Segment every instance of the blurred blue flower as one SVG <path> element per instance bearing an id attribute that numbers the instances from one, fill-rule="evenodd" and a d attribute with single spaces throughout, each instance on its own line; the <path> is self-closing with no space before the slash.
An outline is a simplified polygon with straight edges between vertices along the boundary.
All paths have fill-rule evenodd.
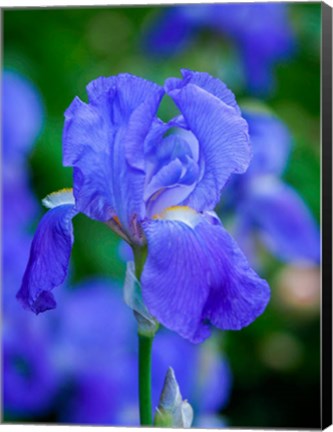
<path id="1" fill-rule="evenodd" d="M 3 149 L 2 156 L 4 161 L 6 162 L 5 167 L 13 163 L 16 167 L 18 163 L 25 163 L 27 154 L 31 149 L 42 127 L 43 115 L 43 109 L 41 100 L 39 95 L 33 84 L 21 75 L 13 72 L 5 71 L 2 77 L 2 137 Z"/>
<path id="2" fill-rule="evenodd" d="M 296 191 L 282 180 L 281 176 L 286 166 L 291 148 L 291 136 L 286 126 L 272 114 L 247 110 L 243 114 L 249 125 L 249 132 L 253 150 L 253 158 L 250 167 L 245 175 L 231 178 L 225 190 L 225 200 L 221 208 L 221 212 L 235 212 L 236 216 L 235 227 L 235 235 L 243 250 L 255 261 L 256 257 L 255 234 L 259 235 L 260 239 L 273 254 L 280 259 L 287 262 L 305 262 L 320 263 L 320 236 L 318 227 L 309 210 L 302 199 Z"/>
<path id="3" fill-rule="evenodd" d="M 246 123 L 241 115 L 233 94 L 223 83 L 207 74 L 183 70 L 183 79 L 171 78 L 167 80 L 164 89 L 156 84 L 128 74 L 107 78 L 99 78 L 88 85 L 89 104 L 76 98 L 66 112 L 63 139 L 64 165 L 74 167 L 74 195 L 68 190 L 49 195 L 43 203 L 51 209 L 41 220 L 33 241 L 28 265 L 18 297 L 25 306 L 37 313 L 56 307 L 51 290 L 62 283 L 66 276 L 73 240 L 72 218 L 79 212 L 107 224 L 133 247 L 134 252 L 147 246 L 148 253 L 141 277 L 143 299 L 150 313 L 162 324 L 193 342 L 201 342 L 210 335 L 210 323 L 221 329 L 239 329 L 251 323 L 263 312 L 269 300 L 269 286 L 249 266 L 245 257 L 212 210 L 219 201 L 221 190 L 231 173 L 242 173 L 247 169 L 251 156 Z M 156 113 L 164 92 L 171 97 L 181 114 L 167 123 L 157 119 Z"/>
<path id="4" fill-rule="evenodd" d="M 166 8 L 148 29 L 145 35 L 144 42 L 150 53 L 156 56 L 166 56 L 181 52 L 193 42 L 197 33 L 207 28 L 230 40 L 236 47 L 240 53 L 245 71 L 247 88 L 250 92 L 258 94 L 266 94 L 274 88 L 273 71 L 274 65 L 283 60 L 287 60 L 295 50 L 295 41 L 288 15 L 288 5 L 284 3 L 236 3 L 234 4 L 222 4 L 180 5 Z"/>
<path id="5" fill-rule="evenodd" d="M 59 383 L 59 377 L 53 356 L 49 317 L 45 320 L 40 321 L 37 326 L 33 316 L 28 317 L 20 311 L 11 317 L 6 309 L 6 316 L 3 316 L 2 324 L 3 356 L 3 404 L 4 410 L 12 415 L 22 417 L 41 416 L 50 411 L 56 395 Z"/>
<path id="6" fill-rule="evenodd" d="M 105 280 L 93 279 L 80 284 L 65 293 L 58 311 L 59 321 L 59 337 L 55 339 L 57 346 L 57 361 L 62 374 L 62 381 L 67 383 L 63 388 L 61 397 L 62 401 L 58 408 L 61 421 L 68 423 L 127 425 L 139 425 L 138 400 L 136 321 L 130 310 L 121 300 L 121 291 L 118 286 Z M 166 330 L 161 330 L 154 343 L 152 377 L 153 406 L 157 406 L 165 375 L 169 366 L 173 367 L 178 375 L 182 393 L 195 406 L 196 422 L 203 416 L 215 416 L 227 403 L 231 388 L 231 374 L 227 361 L 220 356 L 214 338 L 199 346 L 193 345 L 177 335 Z"/>
<path id="7" fill-rule="evenodd" d="M 29 226 L 37 212 L 37 205 L 29 186 L 27 160 L 28 155 L 41 129 L 43 117 L 43 107 L 37 90 L 26 78 L 18 74 L 5 71 L 2 77 L 2 141 L 3 145 L 2 184 L 2 236 L 3 258 L 2 299 L 3 310 L 1 331 L 3 343 L 3 407 L 6 414 L 27 418 L 42 416 L 50 409 L 57 391 L 59 380 L 52 356 L 51 340 L 51 315 L 37 322 L 34 316 L 27 314 L 19 307 L 15 298 L 15 293 L 20 285 L 28 256 L 32 236 L 29 232 Z"/>
<path id="8" fill-rule="evenodd" d="M 58 313 L 59 317 L 59 337 L 57 341 L 58 362 L 65 384 L 62 390 L 62 402 L 59 408 L 60 420 L 67 423 L 108 424 L 117 425 L 121 424 L 121 415 L 128 406 L 137 402 L 137 397 L 135 384 L 137 380 L 135 320 L 130 310 L 121 300 L 121 291 L 119 287 L 108 281 L 95 279 L 86 281 L 68 290 L 64 293 Z M 128 425 L 133 423 L 128 419 Z"/>

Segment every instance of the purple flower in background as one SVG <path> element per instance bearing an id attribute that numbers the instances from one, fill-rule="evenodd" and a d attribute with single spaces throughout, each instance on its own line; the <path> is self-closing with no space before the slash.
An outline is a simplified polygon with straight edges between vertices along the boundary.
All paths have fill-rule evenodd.
<path id="1" fill-rule="evenodd" d="M 33 85 L 24 77 L 14 72 L 4 71 L 2 78 L 2 133 L 3 151 L 2 155 L 5 162 L 5 167 L 12 163 L 17 166 L 17 164 L 26 162 L 26 156 L 31 149 L 41 129 L 43 116 L 43 110 L 40 97 Z"/>
<path id="2" fill-rule="evenodd" d="M 36 322 L 36 317 L 24 313 L 15 300 L 15 294 L 21 282 L 29 252 L 32 236 L 28 231 L 28 225 L 36 215 L 37 206 L 28 181 L 27 156 L 42 127 L 43 109 L 39 94 L 33 84 L 21 75 L 4 71 L 2 78 L 2 155 L 3 159 L 2 170 L 2 240 L 3 258 L 2 299 L 3 309 L 1 333 L 3 344 L 3 410 L 14 416 L 29 417 L 43 415 L 50 409 L 58 388 L 59 378 L 52 358 L 50 316 Z"/>
<path id="3" fill-rule="evenodd" d="M 130 310 L 121 300 L 121 289 L 105 280 L 89 280 L 66 292 L 59 310 L 59 337 L 57 341 L 58 361 L 63 378 L 67 383 L 63 388 L 62 399 L 63 403 L 59 407 L 60 420 L 67 423 L 77 423 L 103 425 L 136 425 L 140 422 L 137 404 L 137 392 L 138 380 L 136 370 L 137 357 L 136 322 Z M 226 360 L 221 357 L 214 344 L 217 340 L 211 339 L 201 346 L 191 344 L 174 333 L 164 330 L 159 335 L 154 344 L 152 379 L 153 407 L 157 406 L 167 368 L 171 365 L 175 368 L 184 395 L 195 404 L 197 422 L 203 416 L 215 416 L 227 402 L 231 387 L 231 374 Z"/>
<path id="4" fill-rule="evenodd" d="M 117 425 L 121 424 L 121 416 L 130 404 L 135 405 L 137 401 L 136 380 L 136 360 L 135 353 L 136 347 L 135 320 L 130 310 L 121 300 L 121 291 L 118 286 L 105 280 L 89 280 L 69 290 L 64 294 L 59 311 L 59 335 L 57 346 L 60 367 L 65 384 L 63 388 L 62 403 L 59 409 L 60 420 L 67 423 L 104 424 L 110 424 Z M 127 424 L 131 424 L 130 418 Z M 135 421 L 139 418 L 137 414 Z"/>
<path id="5" fill-rule="evenodd" d="M 224 204 L 221 208 L 221 212 L 236 211 L 236 221 L 235 234 L 243 249 L 247 251 L 248 255 L 255 258 L 254 233 L 258 233 L 259 237 L 269 250 L 281 260 L 289 262 L 309 262 L 320 263 L 320 237 L 318 227 L 307 207 L 297 192 L 280 178 L 287 163 L 291 146 L 291 137 L 289 131 L 283 123 L 271 114 L 247 111 L 243 114 L 249 125 L 249 130 L 253 151 L 253 158 L 250 166 L 246 174 L 232 179 L 226 187 Z"/>
<path id="6" fill-rule="evenodd" d="M 52 343 L 52 333 L 50 332 L 49 319 L 40 321 L 37 326 L 33 316 L 28 317 L 17 314 L 10 315 L 6 309 L 7 316 L 3 316 L 2 322 L 3 358 L 3 406 L 5 411 L 17 416 L 36 416 L 45 414 L 51 407 L 55 397 L 59 384 L 59 375 L 53 358 Z"/>
<path id="7" fill-rule="evenodd" d="M 135 252 L 147 248 L 147 256 L 141 277 L 142 295 L 149 312 L 163 325 L 193 342 L 201 342 L 210 335 L 210 323 L 221 329 L 239 329 L 253 322 L 264 310 L 269 300 L 269 286 L 250 267 L 245 257 L 213 211 L 220 198 L 221 190 L 232 173 L 244 173 L 248 166 L 251 156 L 246 123 L 231 91 L 220 81 L 205 73 L 183 70 L 183 79 L 171 78 L 166 81 L 164 88 L 143 79 L 126 74 L 108 78 L 100 78 L 87 85 L 89 104 L 76 98 L 66 112 L 63 139 L 64 165 L 74 167 L 74 194 L 69 190 L 49 195 L 43 202 L 51 209 L 42 219 L 35 235 L 28 264 L 18 296 L 23 305 L 38 313 L 56 306 L 51 290 L 62 283 L 66 276 L 73 240 L 72 218 L 79 212 L 105 223 L 129 243 Z M 170 96 L 180 111 L 180 115 L 165 123 L 155 116 L 164 92 Z"/>
<path id="8" fill-rule="evenodd" d="M 27 155 L 33 145 L 36 138 L 41 129 L 43 116 L 43 110 L 40 98 L 34 86 L 22 76 L 14 73 L 5 71 L 2 78 L 2 138 L 3 148 L 2 155 L 3 159 L 2 170 L 3 193 L 2 200 L 4 210 L 2 224 L 2 231 L 4 235 L 3 242 L 6 246 L 5 250 L 11 249 L 11 246 L 19 244 L 17 238 L 26 233 L 27 222 L 35 216 L 37 207 L 32 193 L 29 189 L 26 162 Z"/>
<path id="9" fill-rule="evenodd" d="M 274 85 L 272 72 L 274 65 L 281 61 L 288 59 L 294 51 L 295 45 L 294 37 L 288 17 L 288 5 L 283 3 L 239 3 L 235 4 L 187 5 L 168 7 L 150 27 L 145 36 L 145 45 L 154 56 L 169 55 L 183 51 L 195 39 L 195 35 L 204 29 L 210 29 L 231 41 L 236 47 L 240 53 L 244 66 L 248 90 L 254 93 L 264 94 L 270 91 Z"/>

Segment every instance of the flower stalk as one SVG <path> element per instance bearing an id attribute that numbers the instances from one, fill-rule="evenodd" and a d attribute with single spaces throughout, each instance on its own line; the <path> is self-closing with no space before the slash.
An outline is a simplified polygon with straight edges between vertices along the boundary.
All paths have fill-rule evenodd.
<path id="1" fill-rule="evenodd" d="M 139 334 L 139 399 L 140 421 L 141 426 L 147 426 L 152 425 L 152 409 L 151 386 L 151 360 L 152 348 L 153 340 L 154 336 L 147 336 Z"/>
<path id="2" fill-rule="evenodd" d="M 147 426 L 152 425 L 152 403 L 151 380 L 152 348 L 154 336 L 158 328 L 158 324 L 154 318 L 150 316 L 144 305 L 139 300 L 133 309 L 138 325 L 139 353 L 139 365 L 138 369 L 139 375 L 139 400 L 140 422 L 141 426 Z M 136 284 L 140 284 L 140 280 L 147 254 L 146 248 L 139 248 L 133 247 L 135 271 Z"/>

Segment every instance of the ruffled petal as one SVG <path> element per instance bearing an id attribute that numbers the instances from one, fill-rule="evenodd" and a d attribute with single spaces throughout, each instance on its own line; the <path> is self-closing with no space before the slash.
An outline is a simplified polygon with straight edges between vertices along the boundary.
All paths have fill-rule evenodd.
<path id="1" fill-rule="evenodd" d="M 225 102 L 232 103 L 231 92 L 221 84 L 220 86 L 211 80 L 208 75 L 186 71 L 183 80 L 171 79 L 167 81 L 166 88 L 168 93 L 177 105 L 183 116 L 188 127 L 195 136 L 199 142 L 199 164 L 202 174 L 194 190 L 183 203 L 200 211 L 208 209 L 213 209 L 220 199 L 220 192 L 231 173 L 242 173 L 246 171 L 251 158 L 247 123 L 240 115 L 235 106 L 229 105 Z"/>
<path id="2" fill-rule="evenodd" d="M 207 73 L 203 72 L 198 72 L 185 69 L 180 69 L 183 77 L 182 79 L 176 78 L 171 78 L 166 81 L 165 86 L 168 93 L 175 89 L 179 89 L 189 84 L 195 85 L 210 93 L 218 98 L 226 104 L 232 107 L 240 114 L 240 109 L 237 103 L 234 95 L 232 91 L 219 79 L 214 77 Z"/>
<path id="3" fill-rule="evenodd" d="M 17 297 L 24 307 L 30 309 L 37 314 L 46 310 L 55 308 L 56 304 L 54 297 L 51 291 L 54 287 L 61 285 L 66 278 L 72 246 L 74 241 L 73 232 L 72 219 L 77 213 L 72 204 L 67 204 L 52 208 L 46 213 L 40 222 L 32 242 L 28 264 L 23 279 L 21 287 L 17 295 Z"/>
<path id="4" fill-rule="evenodd" d="M 279 258 L 286 261 L 310 261 L 318 263 L 320 260 L 320 235 L 318 227 L 309 210 L 301 198 L 295 190 L 277 179 L 261 177 L 257 179 L 256 183 L 251 189 L 251 194 L 242 209 L 243 216 L 248 218 L 260 233 L 263 240 L 269 249 Z"/>
<path id="5" fill-rule="evenodd" d="M 105 78 L 100 78 L 90 83 L 87 89 L 90 103 L 86 104 L 76 98 L 65 113 L 66 118 L 63 139 L 64 165 L 74 166 L 74 191 L 76 198 L 78 210 L 97 220 L 106 221 L 116 215 L 125 228 L 129 226 L 131 217 L 135 214 L 142 216 L 143 212 L 144 164 L 144 140 L 154 119 L 161 98 L 164 92 L 160 86 L 140 78 L 127 74 L 123 74 L 115 77 Z"/>
<path id="6" fill-rule="evenodd" d="M 166 327 L 177 332 L 185 338 L 193 342 L 201 342 L 210 335 L 209 322 L 221 329 L 236 330 L 248 325 L 262 313 L 268 303 L 270 294 L 268 284 L 257 275 L 249 266 L 247 260 L 231 237 L 215 219 L 211 223 L 201 215 L 189 210 L 184 218 L 179 216 L 181 210 L 177 210 L 174 216 L 167 216 L 168 220 L 151 220 L 143 226 L 148 241 L 148 255 L 141 278 L 143 298 L 151 314 Z"/>

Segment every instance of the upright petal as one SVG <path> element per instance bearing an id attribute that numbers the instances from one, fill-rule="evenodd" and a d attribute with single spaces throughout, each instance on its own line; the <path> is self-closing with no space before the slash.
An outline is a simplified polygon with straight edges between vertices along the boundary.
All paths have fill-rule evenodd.
<path id="1" fill-rule="evenodd" d="M 251 158 L 251 152 L 249 143 L 247 123 L 240 115 L 229 90 L 222 83 L 218 85 L 216 80 L 206 74 L 183 71 L 183 80 L 172 79 L 167 81 L 166 86 L 167 91 L 174 101 L 183 115 L 188 127 L 199 141 L 199 162 L 202 172 L 202 176 L 196 187 L 183 204 L 194 208 L 199 211 L 213 209 L 220 199 L 220 192 L 231 173 L 242 173 L 246 171 Z"/>
<path id="2" fill-rule="evenodd" d="M 196 142 L 195 137 L 190 132 L 182 130 L 182 134 L 174 134 L 158 139 L 154 140 L 154 146 L 148 141 L 149 147 L 153 147 L 147 157 L 146 169 L 145 190 L 144 197 L 146 204 L 147 216 L 150 217 L 170 206 L 178 205 L 188 197 L 195 187 L 200 173 L 198 164 L 195 159 L 196 153 L 195 143 L 190 141 L 188 135 L 191 135 Z M 161 125 L 162 131 L 165 126 Z"/>
<path id="3" fill-rule="evenodd" d="M 89 97 L 89 103 L 85 104 L 76 98 L 65 113 L 66 120 L 63 138 L 64 156 L 64 165 L 74 166 L 74 191 L 76 198 L 78 210 L 97 220 L 106 221 L 116 215 L 125 227 L 129 226 L 131 217 L 135 214 L 142 216 L 143 210 L 144 165 L 143 158 L 143 149 L 144 141 L 156 113 L 161 98 L 164 90 L 156 84 L 128 74 L 123 74 L 115 77 L 99 78 L 88 85 L 87 90 Z"/>
<path id="4" fill-rule="evenodd" d="M 189 210 L 176 209 L 175 213 L 171 210 L 164 220 L 159 219 L 147 222 L 144 228 L 148 244 L 148 255 L 141 278 L 143 298 L 151 314 L 165 326 L 193 342 L 200 342 L 209 336 L 208 322 L 224 330 L 236 330 L 248 325 L 262 313 L 269 301 L 269 287 L 249 266 L 246 259 L 233 240 L 220 224 L 216 224 L 216 219 L 211 223 L 203 216 Z"/>
<path id="5" fill-rule="evenodd" d="M 37 314 L 49 309 L 55 308 L 56 304 L 51 290 L 55 287 L 61 285 L 66 278 L 72 246 L 74 240 L 73 235 L 72 218 L 77 214 L 73 204 L 64 204 L 53 208 L 48 211 L 41 220 L 34 237 L 31 247 L 29 261 L 23 279 L 21 287 L 17 295 L 17 297 L 24 307 L 30 309 Z"/>
<path id="6" fill-rule="evenodd" d="M 260 177 L 256 182 L 251 189 L 251 193 L 241 210 L 244 216 L 252 221 L 253 228 L 261 234 L 261 237 L 267 246 L 276 256 L 285 261 L 310 261 L 319 263 L 320 259 L 320 235 L 318 227 L 309 210 L 301 198 L 295 190 L 277 179 L 269 177 Z"/>
<path id="7" fill-rule="evenodd" d="M 226 104 L 233 107 L 240 114 L 240 110 L 233 93 L 220 79 L 216 78 L 205 72 L 199 72 L 186 69 L 180 69 L 183 77 L 182 79 L 176 78 L 171 78 L 166 81 L 166 90 L 168 93 L 175 89 L 179 89 L 189 84 L 195 85 L 205 90 L 218 98 Z"/>

